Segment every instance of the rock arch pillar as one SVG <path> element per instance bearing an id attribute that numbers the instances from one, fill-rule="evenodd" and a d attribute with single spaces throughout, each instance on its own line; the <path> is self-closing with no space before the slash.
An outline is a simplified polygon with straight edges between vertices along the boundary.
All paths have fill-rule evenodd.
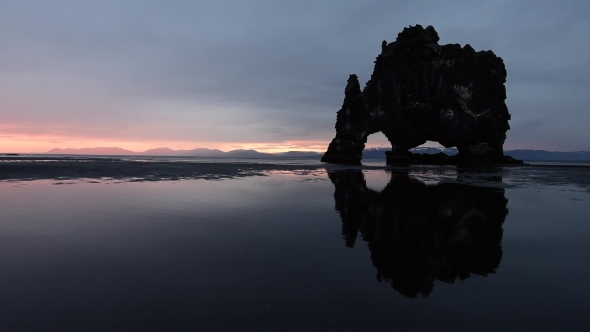
<path id="1" fill-rule="evenodd" d="M 349 77 L 345 90 L 345 96 L 343 104 L 341 108 L 337 113 L 337 119 L 335 127 L 336 131 L 336 135 L 329 145 L 327 151 L 320 161 L 335 163 L 350 164 L 360 164 L 362 158 L 362 154 L 369 135 L 381 131 L 372 124 L 372 115 L 363 100 L 359 82 L 357 76 L 353 74 Z"/>

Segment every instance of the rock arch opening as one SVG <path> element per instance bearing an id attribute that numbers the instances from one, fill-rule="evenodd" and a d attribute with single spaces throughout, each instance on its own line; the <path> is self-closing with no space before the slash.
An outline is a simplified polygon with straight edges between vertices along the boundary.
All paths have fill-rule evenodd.
<path id="1" fill-rule="evenodd" d="M 387 150 L 391 150 L 391 144 L 385 135 L 381 132 L 377 132 L 367 136 L 365 147 L 363 151 L 363 159 L 383 160 L 384 161 L 386 157 L 384 152 Z"/>

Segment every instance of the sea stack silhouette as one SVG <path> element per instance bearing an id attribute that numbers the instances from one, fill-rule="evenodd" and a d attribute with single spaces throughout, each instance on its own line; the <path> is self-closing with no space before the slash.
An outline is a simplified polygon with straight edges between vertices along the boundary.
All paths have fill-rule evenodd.
<path id="1" fill-rule="evenodd" d="M 506 94 L 505 84 L 507 75 L 503 60 L 491 51 L 476 51 L 468 44 L 462 47 L 458 44 L 438 45 L 439 37 L 432 25 L 424 28 L 420 24 L 403 29 L 393 43 L 382 42 L 381 51 L 376 60 L 373 73 L 362 91 L 356 74 L 350 75 L 345 90 L 345 97 L 342 107 L 337 113 L 336 134 L 322 158 L 324 162 L 347 164 L 360 164 L 367 137 L 381 131 L 392 144 L 392 150 L 386 152 L 387 164 L 415 164 L 518 164 L 523 162 L 504 155 L 503 148 L 511 117 L 505 104 Z M 446 147 L 455 147 L 459 150 L 457 156 L 448 156 L 442 153 L 434 155 L 412 154 L 409 149 L 422 145 L 428 141 L 437 142 Z"/>

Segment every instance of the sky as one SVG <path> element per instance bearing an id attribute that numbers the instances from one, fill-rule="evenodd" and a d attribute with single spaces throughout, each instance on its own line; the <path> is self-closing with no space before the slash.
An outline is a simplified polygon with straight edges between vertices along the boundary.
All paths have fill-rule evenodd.
<path id="1" fill-rule="evenodd" d="M 341 107 L 347 78 L 352 72 L 358 75 L 362 86 L 369 79 L 383 39 L 392 42 L 404 27 L 417 24 L 434 26 L 441 39 L 439 43 L 471 44 L 476 50 L 491 50 L 504 59 L 507 70 L 507 104 L 512 118 L 504 149 L 590 150 L 590 56 L 590 0 L 419 0 L 405 1 L 383 0 L 100 0 L 1 0 L 0 5 L 0 152 L 43 152 L 53 148 L 116 146 L 137 151 L 160 147 L 183 149 L 205 147 L 225 150 L 254 148 L 260 151 L 309 150 L 323 151 L 334 136 L 336 112 Z M 382 133 L 368 138 L 368 147 L 389 147 Z"/>

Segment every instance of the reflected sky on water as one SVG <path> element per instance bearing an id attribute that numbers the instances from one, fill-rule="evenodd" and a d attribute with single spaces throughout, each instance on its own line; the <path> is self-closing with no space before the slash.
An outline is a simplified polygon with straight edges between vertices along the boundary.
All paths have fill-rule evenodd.
<path id="1" fill-rule="evenodd" d="M 83 179 L 22 181 L 17 179 L 0 183 L 0 329 L 8 331 L 63 330 L 179 330 L 224 331 L 247 330 L 317 331 L 450 330 L 460 331 L 535 330 L 581 330 L 590 326 L 584 305 L 590 293 L 590 218 L 590 196 L 583 182 L 569 183 L 557 174 L 528 173 L 527 178 L 549 179 L 522 186 L 517 171 L 475 173 L 436 169 L 406 170 L 263 170 L 249 176 L 220 179 L 124 182 L 115 180 Z"/>

